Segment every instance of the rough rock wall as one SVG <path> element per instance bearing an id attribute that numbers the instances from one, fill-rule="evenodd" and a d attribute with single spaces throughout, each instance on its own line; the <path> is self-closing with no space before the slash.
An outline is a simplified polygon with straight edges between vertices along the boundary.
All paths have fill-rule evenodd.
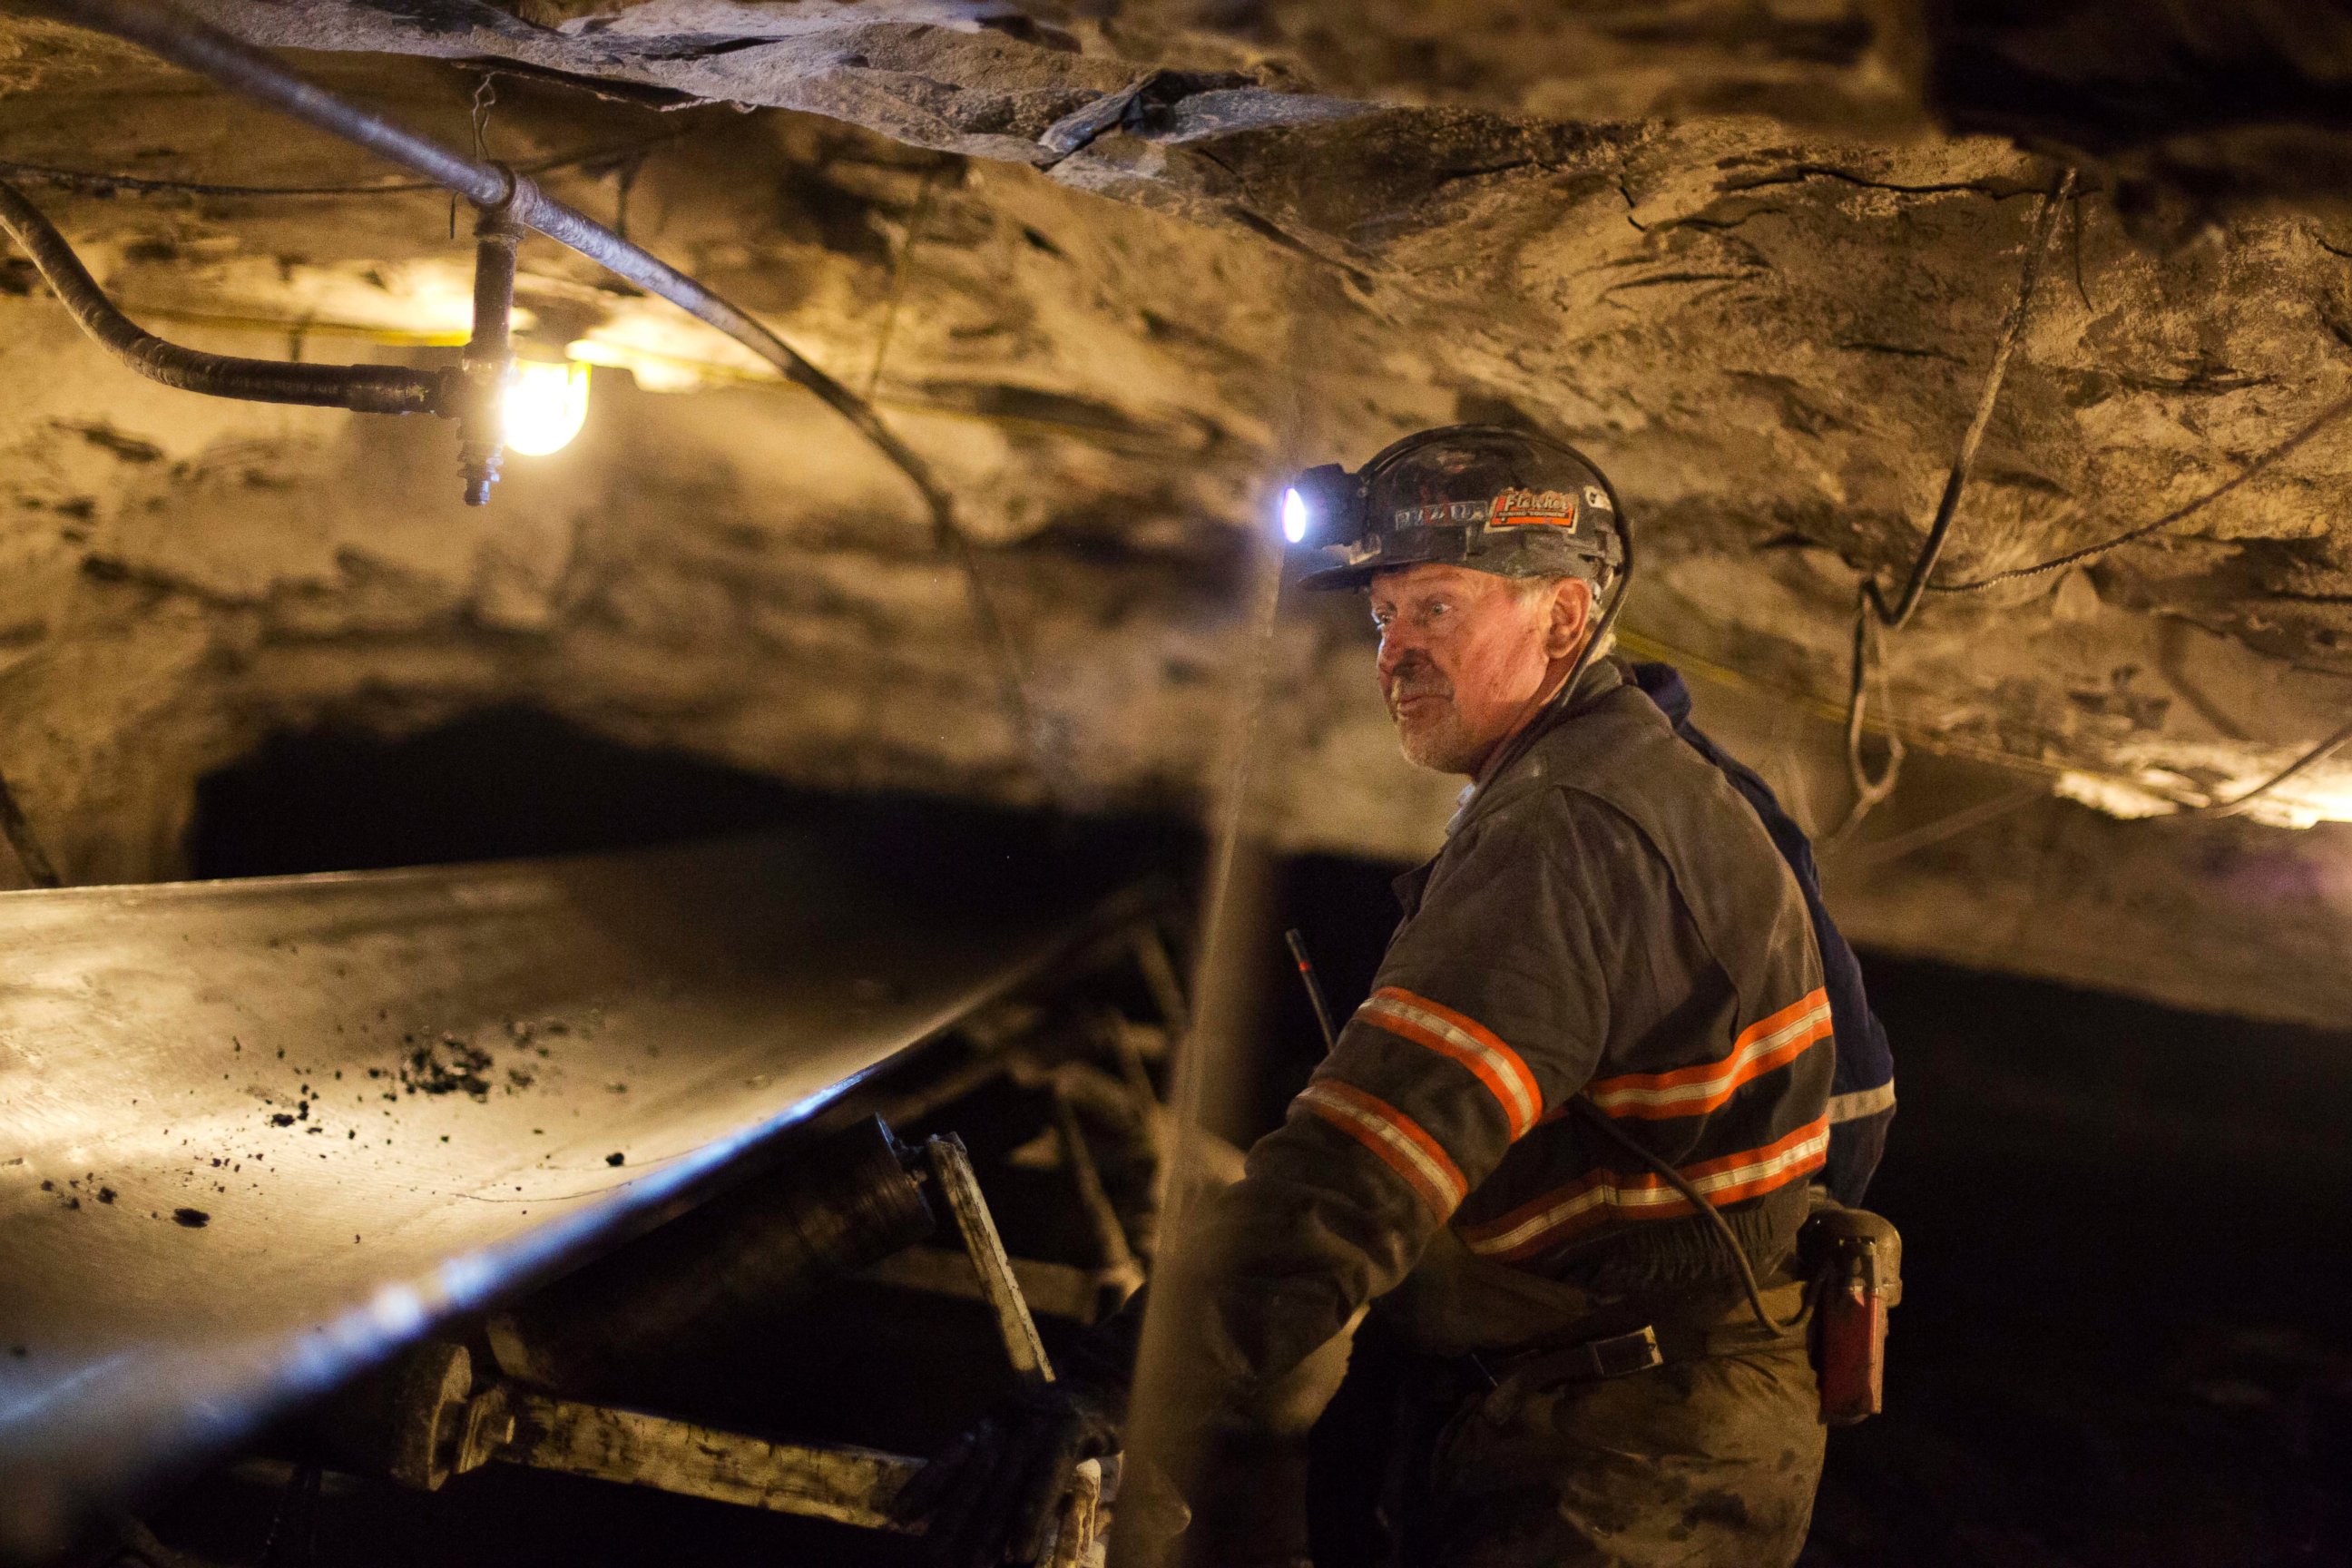
<path id="1" fill-rule="evenodd" d="M 1822 5 L 1560 13 L 1427 37 L 1404 8 L 1343 27 L 1316 7 L 1128 11 L 1112 23 L 986 7 L 684 5 L 602 8 L 215 7 L 257 37 L 510 61 L 596 77 L 618 104 L 551 82 L 499 77 L 488 145 L 519 163 L 579 153 L 547 179 L 754 310 L 880 406 L 954 486 L 1049 739 L 1042 771 L 1006 719 L 967 593 L 898 479 L 812 402 L 767 384 L 732 346 L 541 243 L 526 247 L 522 302 L 540 338 L 595 342 L 607 360 L 582 440 L 552 459 L 517 459 L 487 512 L 457 505 L 452 437 L 433 425 L 207 403 L 137 383 L 78 337 L 18 264 L 0 263 L 0 759 L 78 879 L 168 874 L 194 778 L 275 729 L 333 719 L 401 728 L 493 701 L 532 700 L 623 738 L 695 748 L 806 783 L 898 785 L 1108 809 L 1196 809 L 1213 795 L 1258 656 L 1265 497 L 1285 469 L 1455 417 L 1522 421 L 1591 449 L 1633 502 L 1652 564 L 1629 617 L 1647 646 L 1738 673 L 1743 693 L 1706 699 L 1749 752 L 1779 759 L 1817 826 L 1843 815 L 1833 731 L 1857 574 L 1907 563 L 1978 387 L 2051 160 L 1926 128 L 1933 38 L 1911 17 Z M 2337 721 L 2346 655 L 2345 443 L 2315 440 L 2179 531 L 2069 574 L 1932 605 L 1887 654 L 1888 711 L 1913 743 L 2115 805 L 2135 791 L 2227 792 L 2284 762 Z M 2341 395 L 2352 309 L 2339 267 L 2352 220 L 2308 199 L 2199 212 L 2194 181 L 2141 187 L 2188 154 L 2142 137 L 2095 169 L 2060 237 L 1946 572 L 1967 578 L 2098 539 L 2210 489 Z M 2347 1016 L 2344 991 L 2310 949 L 2345 913 L 2317 837 L 2273 852 L 2242 826 L 2116 825 L 2055 803 L 1837 879 L 1864 939 L 2287 1016 Z M 247 353 L 429 359 L 463 330 L 466 254 L 434 195 L 97 197 L 38 189 L 134 315 L 196 342 Z M 0 38 L 0 158 L 250 184 L 336 184 L 383 177 L 361 157 L 58 28 L 12 23 Z M 1368 682 L 1359 607 L 1288 599 L 1266 654 L 1265 823 L 1280 842 L 1408 857 L 1427 846 L 1453 790 L 1399 767 Z M 353 54 L 303 65 L 463 144 L 476 70 Z M 2292 861 L 2219 953 L 2191 917 L 2242 852 Z M 1984 796 L 1984 775 L 1917 763 L 1880 843 Z M 2050 813 L 2100 875 L 2059 875 L 2007 837 Z M 896 139 L 799 115 L 679 107 L 683 95 L 812 107 Z M 2303 810 L 2331 810 L 2352 773 L 2323 767 L 2297 784 Z M 2183 244 L 2148 234 L 2150 206 L 2212 218 Z M 2053 889 L 2112 888 L 2100 921 Z M 2134 946 L 2082 937 L 2127 916 Z M 2217 131 L 2201 156 L 2251 156 Z"/>

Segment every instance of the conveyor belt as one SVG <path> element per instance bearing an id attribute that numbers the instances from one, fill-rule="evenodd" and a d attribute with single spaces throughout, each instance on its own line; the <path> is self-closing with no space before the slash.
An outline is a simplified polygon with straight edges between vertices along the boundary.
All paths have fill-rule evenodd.
<path id="1" fill-rule="evenodd" d="M 1031 971 L 1073 936 L 1076 900 L 1014 897 L 991 866 L 919 856 L 919 874 L 881 874 L 855 843 L 815 830 L 800 837 L 550 862 L 0 895 L 0 1558 L 36 1558 L 144 1484 L 232 1441 L 293 1400 L 339 1381 L 448 1313 L 475 1307 L 688 1192 L 740 1156 L 809 1120 L 859 1079 Z"/>

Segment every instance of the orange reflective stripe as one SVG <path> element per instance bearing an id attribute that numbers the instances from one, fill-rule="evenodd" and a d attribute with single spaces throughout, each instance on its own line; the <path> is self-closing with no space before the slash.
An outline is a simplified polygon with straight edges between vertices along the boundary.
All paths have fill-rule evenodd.
<path id="1" fill-rule="evenodd" d="M 1689 1184 L 1717 1206 L 1759 1194 L 1785 1184 L 1791 1177 L 1818 1167 L 1825 1158 L 1829 1123 L 1826 1114 L 1763 1148 L 1721 1157 L 1680 1168 Z M 1686 1211 L 1686 1202 L 1654 1174 L 1646 1178 Z"/>
<path id="2" fill-rule="evenodd" d="M 1453 1159 L 1417 1122 L 1384 1101 L 1352 1086 L 1332 1079 L 1317 1079 L 1301 1091 L 1295 1100 L 1359 1142 L 1404 1180 L 1442 1221 L 1452 1215 L 1467 1193 L 1467 1184 Z"/>
<path id="3" fill-rule="evenodd" d="M 1400 987 L 1382 987 L 1358 1010 L 1357 1017 L 1445 1056 L 1468 1068 L 1492 1093 L 1505 1112 L 1511 1139 L 1516 1142 L 1538 1121 L 1542 1110 L 1541 1091 L 1522 1058 L 1496 1036 L 1468 1016 Z"/>
<path id="4" fill-rule="evenodd" d="M 1511 1262 L 1538 1255 L 1609 1219 L 1648 1219 L 1674 1217 L 1692 1212 L 1688 1201 L 1654 1172 L 1629 1177 L 1597 1169 L 1574 1183 L 1536 1199 L 1496 1219 L 1462 1230 L 1462 1239 L 1473 1254 Z M 1680 1173 L 1711 1205 L 1718 1207 L 1765 1194 L 1822 1166 L 1828 1144 L 1828 1121 L 1825 1116 L 1768 1145 L 1682 1168 Z"/>
<path id="5" fill-rule="evenodd" d="M 1611 1116 L 1657 1119 L 1701 1114 L 1722 1106 L 1744 1084 L 1790 1061 L 1832 1034 L 1831 1012 L 1825 990 L 1820 989 L 1744 1030 L 1736 1039 L 1731 1054 L 1722 1060 L 1653 1075 L 1632 1075 L 1593 1081 L 1585 1093 L 1598 1106 Z"/>

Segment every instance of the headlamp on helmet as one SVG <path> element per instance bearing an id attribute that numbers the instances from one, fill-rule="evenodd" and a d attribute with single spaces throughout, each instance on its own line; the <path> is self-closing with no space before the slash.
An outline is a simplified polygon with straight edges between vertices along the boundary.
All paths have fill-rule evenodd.
<path id="1" fill-rule="evenodd" d="M 1349 473 L 1340 464 L 1325 464 L 1306 469 L 1283 491 L 1279 514 L 1284 538 L 1292 545 L 1313 548 L 1354 546 L 1363 536 L 1365 521 L 1365 489 L 1361 476 Z"/>
<path id="2" fill-rule="evenodd" d="M 1284 538 L 1295 547 L 1338 550 L 1345 558 L 1300 580 L 1308 588 L 1360 587 L 1381 571 L 1425 563 L 1456 564 L 1508 577 L 1581 576 L 1601 589 L 1617 579 L 1627 555 L 1624 526 L 1613 489 L 1596 466 L 1570 446 L 1532 433 L 1492 426 L 1457 426 L 1417 433 L 1391 445 L 1354 473 L 1332 463 L 1307 469 L 1283 492 L 1278 512 Z"/>
<path id="3" fill-rule="evenodd" d="M 1420 432 L 1393 443 L 1352 474 L 1336 463 L 1306 469 L 1282 494 L 1278 513 L 1285 539 L 1293 546 L 1339 549 L 1345 559 L 1302 575 L 1299 586 L 1311 589 L 1363 588 L 1381 573 L 1423 564 L 1451 564 L 1509 578 L 1580 577 L 1600 599 L 1598 618 L 1554 700 L 1564 700 L 1597 651 L 1607 647 L 1633 573 L 1633 538 L 1616 492 L 1596 464 L 1565 442 L 1504 426 L 1461 425 Z"/>

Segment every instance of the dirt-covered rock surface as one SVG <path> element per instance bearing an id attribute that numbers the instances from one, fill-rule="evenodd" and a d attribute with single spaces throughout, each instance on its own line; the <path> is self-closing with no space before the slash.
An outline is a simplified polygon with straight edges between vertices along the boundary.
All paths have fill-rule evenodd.
<path id="1" fill-rule="evenodd" d="M 1407 858 L 1433 843 L 1453 790 L 1399 763 L 1372 690 L 1360 605 L 1282 593 L 1270 638 L 1268 501 L 1286 472 L 1457 418 L 1524 424 L 1585 447 L 1624 491 L 1644 550 L 1627 643 L 1700 676 L 1700 709 L 1826 833 L 1849 805 L 1840 734 L 1858 584 L 1908 570 L 1986 375 L 2045 193 L 2079 166 L 1937 582 L 1958 585 L 2049 562 L 2189 508 L 2177 522 L 2077 564 L 1927 601 L 1878 651 L 1872 710 L 1912 752 L 1897 796 L 1829 859 L 1835 895 L 1865 942 L 2322 1022 L 2352 1015 L 2342 932 L 2352 897 L 2352 765 L 2300 773 L 2249 822 L 2134 819 L 2253 785 L 2333 731 L 2352 686 L 2352 422 L 2322 424 L 2352 388 L 2352 210 L 2339 205 L 2351 26 L 2322 4 L 1912 7 L 1889 0 L 1589 5 L 1030 4 L 541 0 L 387 5 L 205 0 L 203 14 L 457 146 L 481 145 L 748 307 L 877 407 L 953 489 L 999 640 L 904 480 L 829 412 L 722 338 L 543 240 L 523 247 L 522 325 L 531 348 L 598 363 L 586 431 L 553 458 L 513 458 L 488 509 L 463 508 L 446 425 L 211 401 L 139 381 L 84 338 L 13 252 L 0 267 L 0 767 L 71 879 L 171 875 L 196 779 L 279 731 L 331 722 L 401 731 L 494 704 L 530 702 L 625 741 L 690 749 L 807 784 L 901 787 L 1097 811 L 1201 811 L 1221 795 L 1259 681 L 1255 818 L 1278 843 Z M 260 356 L 447 363 L 465 333 L 470 253 L 463 217 L 384 165 L 75 28 L 0 17 L 0 168 L 60 225 L 134 318 L 197 346 Z"/>

